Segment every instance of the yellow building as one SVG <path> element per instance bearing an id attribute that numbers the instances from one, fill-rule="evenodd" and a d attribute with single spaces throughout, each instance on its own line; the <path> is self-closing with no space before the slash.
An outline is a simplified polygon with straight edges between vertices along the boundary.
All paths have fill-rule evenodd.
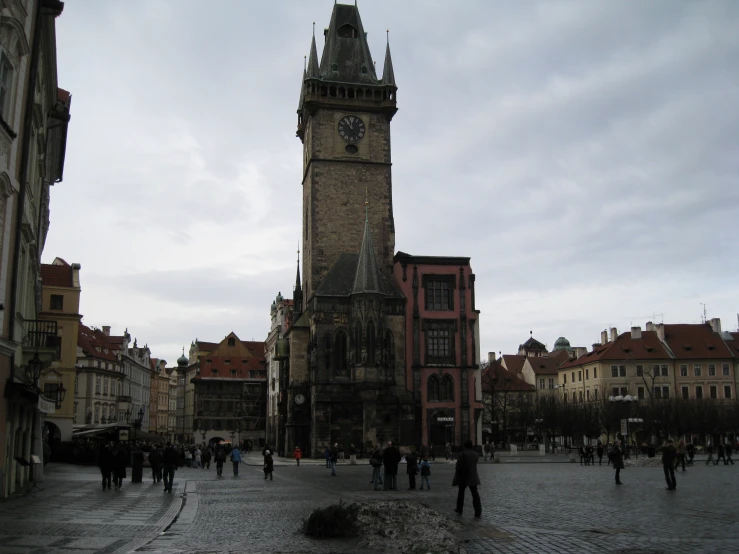
<path id="1" fill-rule="evenodd" d="M 74 395 L 76 372 L 78 330 L 81 318 L 79 311 L 81 290 L 80 283 L 80 264 L 69 264 L 61 258 L 55 258 L 52 264 L 40 264 L 40 273 L 42 281 L 41 310 L 38 316 L 40 320 L 56 322 L 60 346 L 59 361 L 52 361 L 50 367 L 45 369 L 40 378 L 39 386 L 45 398 L 55 403 L 54 409 L 46 415 L 43 431 L 44 438 L 53 450 L 62 442 L 71 442 L 74 414 Z"/>

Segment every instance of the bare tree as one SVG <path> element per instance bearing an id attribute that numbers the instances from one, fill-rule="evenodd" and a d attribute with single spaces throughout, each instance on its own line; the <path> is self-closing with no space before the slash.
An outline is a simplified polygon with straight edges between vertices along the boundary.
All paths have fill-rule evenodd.
<path id="1" fill-rule="evenodd" d="M 500 431 L 500 437 L 505 445 L 509 443 L 511 427 L 517 428 L 520 423 L 520 418 L 516 416 L 524 406 L 526 400 L 530 395 L 534 395 L 535 391 L 533 387 L 502 367 L 498 361 L 491 365 L 487 363 L 482 373 L 483 403 L 484 407 L 483 418 L 484 427 L 497 427 Z"/>

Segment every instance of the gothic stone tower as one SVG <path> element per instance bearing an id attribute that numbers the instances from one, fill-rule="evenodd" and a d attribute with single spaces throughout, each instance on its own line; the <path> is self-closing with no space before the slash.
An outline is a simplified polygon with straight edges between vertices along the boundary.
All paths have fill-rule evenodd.
<path id="1" fill-rule="evenodd" d="M 303 143 L 304 158 L 303 179 L 303 312 L 289 331 L 289 378 L 287 416 L 287 444 L 298 444 L 316 457 L 334 441 L 366 451 L 379 441 L 392 440 L 408 445 L 416 443 L 417 432 L 411 397 L 406 388 L 405 365 L 405 297 L 399 290 L 393 276 L 394 234 L 390 156 L 390 122 L 396 111 L 396 88 L 388 46 L 382 80 L 377 78 L 358 11 L 356 6 L 335 4 L 320 65 L 314 36 L 304 76 L 298 115 L 298 135 Z"/>
<path id="2" fill-rule="evenodd" d="M 297 135 L 303 143 L 303 292 L 309 300 L 342 252 L 355 252 L 362 240 L 365 194 L 371 204 L 370 225 L 375 238 L 375 252 L 382 272 L 388 275 L 392 272 L 395 238 L 392 201 L 390 123 L 396 111 L 396 87 L 388 44 L 382 79 L 378 79 L 357 6 L 335 4 L 329 27 L 325 31 L 325 44 L 319 66 L 314 35 L 304 75 L 299 105 Z"/>

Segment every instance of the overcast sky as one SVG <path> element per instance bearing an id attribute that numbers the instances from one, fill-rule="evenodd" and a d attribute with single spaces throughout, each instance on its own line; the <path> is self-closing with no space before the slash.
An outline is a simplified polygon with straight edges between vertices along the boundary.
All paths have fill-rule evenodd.
<path id="1" fill-rule="evenodd" d="M 398 112 L 392 123 L 394 211 L 397 249 L 413 254 L 471 256 L 481 317 L 482 357 L 489 351 L 512 353 L 530 334 L 550 346 L 563 334 L 575 345 L 590 346 L 605 327 L 627 328 L 647 321 L 700 322 L 704 302 L 708 317 L 721 317 L 725 329 L 736 329 L 739 306 L 739 250 L 736 233 L 739 210 L 739 2 L 508 1 L 364 0 L 358 3 L 373 55 L 381 72 L 388 28 L 398 87 Z M 57 23 L 58 83 L 74 94 L 63 182 L 52 189 L 51 228 L 42 260 L 48 264 L 56 256 L 81 264 L 83 323 L 94 326 L 111 325 L 116 335 L 126 329 L 171 364 L 192 340 L 219 341 L 232 330 L 243 339 L 264 340 L 269 332 L 269 307 L 278 291 L 291 298 L 301 226 L 301 143 L 295 136 L 301 76 L 315 20 L 319 57 L 333 4 L 332 0 L 219 1 L 134 1 L 68 0 Z"/>

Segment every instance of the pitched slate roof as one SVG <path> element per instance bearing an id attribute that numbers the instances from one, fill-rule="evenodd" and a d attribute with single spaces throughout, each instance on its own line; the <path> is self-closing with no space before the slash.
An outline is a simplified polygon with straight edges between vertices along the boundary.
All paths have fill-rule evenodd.
<path id="1" fill-rule="evenodd" d="M 40 264 L 40 273 L 43 285 L 47 286 L 64 287 L 73 288 L 73 271 L 70 265 Z"/>
<path id="2" fill-rule="evenodd" d="M 613 341 L 600 346 L 584 356 L 568 361 L 559 368 L 565 369 L 599 361 L 650 360 L 661 360 L 671 358 L 671 354 L 659 338 L 655 331 L 642 331 L 641 338 L 633 339 L 630 331 L 621 334 Z"/>
<path id="3" fill-rule="evenodd" d="M 326 39 L 320 64 L 320 74 L 322 79 L 329 81 L 364 84 L 379 84 L 376 74 L 373 61 L 357 7 L 353 5 L 335 4 L 333 10 L 330 23 L 326 33 Z M 340 36 L 346 31 L 352 31 L 353 36 Z"/>
<path id="4" fill-rule="evenodd" d="M 101 331 L 96 329 L 92 329 L 81 323 L 79 323 L 78 336 L 77 344 L 87 356 L 98 359 L 102 359 L 110 361 L 118 361 L 116 352 L 119 346 L 109 340 L 110 338 Z"/>
<path id="5" fill-rule="evenodd" d="M 739 358 L 739 332 L 730 332 L 726 334 L 726 343 L 732 353 L 733 353 L 734 357 Z"/>
<path id="6" fill-rule="evenodd" d="M 542 356 L 540 357 L 528 357 L 525 359 L 524 366 L 528 363 L 536 375 L 557 375 L 557 369 L 562 362 L 563 361 L 558 358 Z"/>
<path id="7" fill-rule="evenodd" d="M 355 283 L 357 275 L 357 268 L 360 256 L 352 253 L 342 253 L 332 267 L 317 289 L 315 294 L 318 296 L 325 296 L 348 297 L 354 294 Z M 379 273 L 380 286 L 378 287 L 379 293 L 391 298 L 396 298 L 401 299 L 405 297 L 402 294 L 386 275 Z"/>
<path id="8" fill-rule="evenodd" d="M 359 253 L 353 286 L 352 294 L 375 293 L 383 294 L 382 277 L 375 257 L 371 231 L 367 215 L 365 221 L 362 244 Z"/>

